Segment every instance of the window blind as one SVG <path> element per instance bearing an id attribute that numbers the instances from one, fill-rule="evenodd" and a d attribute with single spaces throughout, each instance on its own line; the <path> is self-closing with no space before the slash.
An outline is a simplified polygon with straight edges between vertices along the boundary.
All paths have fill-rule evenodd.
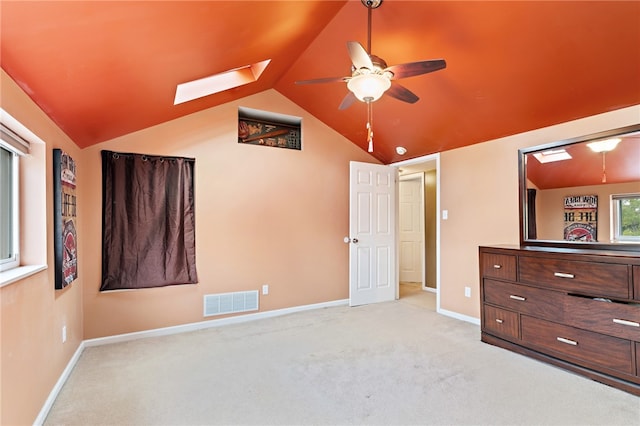
<path id="1" fill-rule="evenodd" d="M 5 125 L 4 123 L 0 123 L 0 139 L 11 148 L 20 154 L 25 155 L 29 153 L 30 149 L 30 143 L 16 133 Z"/>

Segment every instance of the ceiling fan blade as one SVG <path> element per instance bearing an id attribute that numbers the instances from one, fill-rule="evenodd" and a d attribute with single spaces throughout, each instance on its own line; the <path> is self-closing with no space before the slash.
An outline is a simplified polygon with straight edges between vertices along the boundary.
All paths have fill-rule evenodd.
<path id="1" fill-rule="evenodd" d="M 368 53 L 359 42 L 353 41 L 348 41 L 347 44 L 349 55 L 353 64 L 356 69 L 365 68 L 372 70 L 375 68 Z"/>
<path id="2" fill-rule="evenodd" d="M 308 84 L 328 83 L 337 82 L 344 82 L 348 81 L 351 77 L 330 77 L 326 78 L 323 78 L 307 80 L 297 81 L 296 80 L 295 84 L 301 84 L 299 85 Z"/>
<path id="3" fill-rule="evenodd" d="M 339 110 L 342 110 L 346 109 L 351 106 L 356 99 L 357 99 L 353 92 L 349 91 L 345 97 L 343 99 L 339 107 Z"/>
<path id="4" fill-rule="evenodd" d="M 392 80 L 400 79 L 433 72 L 442 69 L 446 68 L 446 63 L 444 59 L 438 59 L 436 60 L 430 60 L 413 62 L 395 65 L 386 68 L 385 71 L 389 71 L 393 73 Z"/>
<path id="5" fill-rule="evenodd" d="M 392 82 L 390 87 L 385 93 L 392 97 L 393 97 L 404 102 L 410 103 L 412 104 L 418 101 L 420 98 L 408 89 L 401 85 L 395 82 Z"/>

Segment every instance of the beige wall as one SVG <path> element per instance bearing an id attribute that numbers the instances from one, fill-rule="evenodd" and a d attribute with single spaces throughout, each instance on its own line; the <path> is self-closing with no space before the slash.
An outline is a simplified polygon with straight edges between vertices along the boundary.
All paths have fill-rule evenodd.
<path id="1" fill-rule="evenodd" d="M 441 220 L 441 275 L 440 292 L 442 309 L 477 319 L 480 313 L 478 258 L 478 246 L 494 244 L 519 244 L 518 179 L 518 149 L 640 123 L 640 105 L 528 132 L 441 153 L 441 209 L 448 210 L 448 220 Z M 464 297 L 464 286 L 472 287 L 471 299 Z"/>
<path id="2" fill-rule="evenodd" d="M 597 238 L 599 242 L 611 242 L 610 222 L 611 204 L 610 195 L 615 194 L 640 193 L 640 181 L 632 183 L 600 185 L 542 190 L 537 190 L 536 201 L 537 233 L 538 239 L 557 240 L 564 240 L 564 200 L 565 196 L 582 195 L 598 195 L 598 215 Z"/>
<path id="3" fill-rule="evenodd" d="M 1 107 L 46 142 L 46 146 L 34 144 L 31 157 L 23 158 L 21 172 L 31 171 L 22 177 L 28 181 L 30 191 L 22 191 L 20 195 L 23 214 L 21 218 L 22 230 L 21 234 L 22 260 L 29 263 L 48 263 L 49 268 L 27 278 L 0 288 L 0 316 L 1 336 L 0 361 L 1 375 L 0 425 L 32 424 L 57 380 L 83 339 L 82 307 L 83 273 L 68 289 L 55 291 L 53 272 L 53 248 L 52 163 L 52 148 L 62 148 L 75 159 L 80 159 L 80 150 L 17 86 L 4 71 L 0 71 Z M 83 253 L 84 234 L 79 232 L 78 238 L 79 250 Z M 62 344 L 62 325 L 67 326 L 67 342 Z M 46 254 L 42 242 L 42 234 L 46 232 Z M 78 217 L 78 224 L 82 228 L 82 217 Z M 84 184 L 79 181 L 78 189 Z M 41 170 L 44 163 L 47 170 Z M 47 224 L 40 226 L 40 221 Z"/>
<path id="4" fill-rule="evenodd" d="M 85 338 L 93 338 L 207 320 L 203 316 L 203 295 L 248 290 L 259 290 L 264 283 L 270 286 L 269 295 L 260 297 L 260 311 L 318 303 L 348 298 L 348 247 L 342 240 L 348 233 L 348 202 L 349 160 L 376 162 L 372 157 L 320 122 L 275 91 L 268 91 L 122 137 L 83 150 L 79 178 L 85 185 L 79 195 L 81 209 L 86 226 L 83 230 L 85 234 L 84 260 L 81 271 L 84 276 L 84 322 Z M 101 241 L 101 172 L 100 153 L 103 149 L 116 151 L 195 157 L 196 249 L 199 284 L 132 291 L 100 293 Z M 237 106 L 252 108 L 303 117 L 302 151 L 237 144 Z"/>

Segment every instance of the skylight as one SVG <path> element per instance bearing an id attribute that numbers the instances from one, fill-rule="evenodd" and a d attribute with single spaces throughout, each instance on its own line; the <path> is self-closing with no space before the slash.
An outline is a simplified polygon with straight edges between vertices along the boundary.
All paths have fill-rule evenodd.
<path id="1" fill-rule="evenodd" d="M 253 82 L 257 81 L 271 60 L 267 60 L 233 69 L 211 76 L 189 82 L 178 84 L 174 101 L 174 105 L 186 102 L 247 84 Z"/>
<path id="2" fill-rule="evenodd" d="M 546 163 L 558 161 L 567 160 L 572 158 L 570 154 L 563 149 L 557 149 L 553 150 L 550 150 L 537 153 L 534 153 L 534 157 L 541 163 Z"/>

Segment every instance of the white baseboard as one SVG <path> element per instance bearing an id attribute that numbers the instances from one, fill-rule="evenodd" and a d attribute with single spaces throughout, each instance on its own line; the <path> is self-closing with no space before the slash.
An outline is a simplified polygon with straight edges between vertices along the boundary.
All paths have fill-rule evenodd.
<path id="1" fill-rule="evenodd" d="M 54 386 L 48 397 L 35 420 L 33 425 L 42 425 L 44 422 L 51 408 L 63 386 L 69 377 L 72 371 L 79 359 L 85 347 L 84 341 L 82 341 L 78 347 Z"/>
<path id="2" fill-rule="evenodd" d="M 461 314 L 443 309 L 439 309 L 436 311 L 440 314 L 471 323 L 479 326 L 481 321 L 477 318 Z"/>
<path id="3" fill-rule="evenodd" d="M 181 325 L 142 331 L 98 338 L 90 339 L 84 341 L 85 346 L 89 347 L 122 342 L 144 338 L 161 336 L 193 331 L 216 327 L 231 324 L 236 324 L 298 312 L 315 309 L 345 305 L 348 305 L 348 299 L 334 301 L 294 307 L 237 316 L 192 323 Z"/>

